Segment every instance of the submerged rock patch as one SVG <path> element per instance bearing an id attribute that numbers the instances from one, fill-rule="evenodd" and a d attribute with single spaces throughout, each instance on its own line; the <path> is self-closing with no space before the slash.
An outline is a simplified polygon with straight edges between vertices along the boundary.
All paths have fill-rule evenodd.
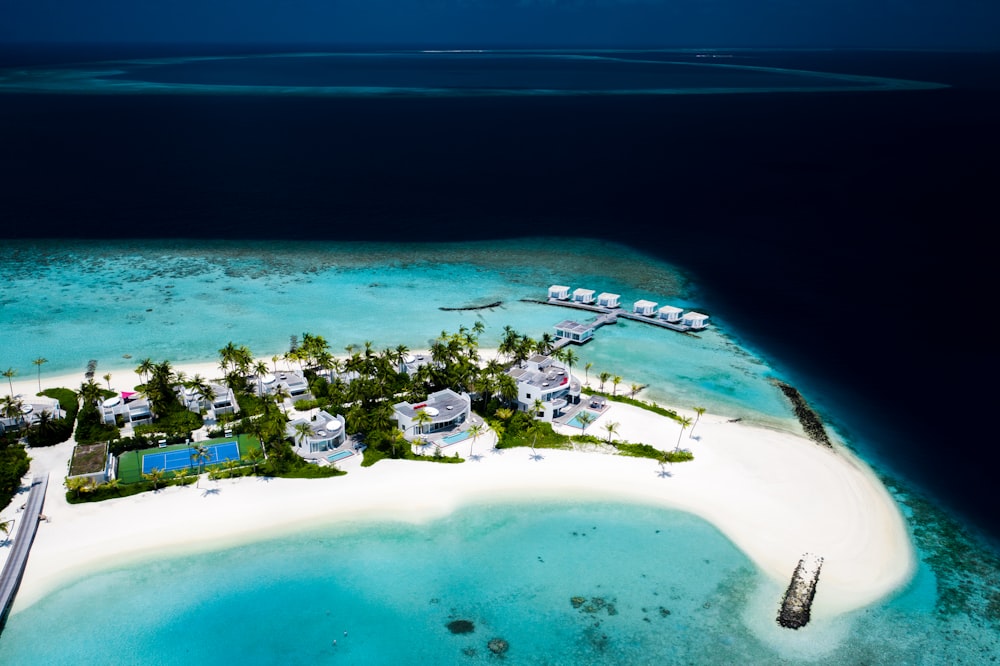
<path id="1" fill-rule="evenodd" d="M 476 630 L 474 624 L 472 621 L 461 619 L 460 619 L 449 622 L 446 626 L 452 634 L 467 634 L 472 633 Z"/>

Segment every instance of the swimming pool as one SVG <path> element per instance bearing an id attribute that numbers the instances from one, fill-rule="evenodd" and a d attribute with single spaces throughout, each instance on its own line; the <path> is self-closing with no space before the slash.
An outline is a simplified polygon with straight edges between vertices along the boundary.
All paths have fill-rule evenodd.
<path id="1" fill-rule="evenodd" d="M 353 455 L 353 452 L 347 450 L 343 450 L 335 453 L 331 455 L 326 458 L 331 463 Z"/>
<path id="2" fill-rule="evenodd" d="M 469 437 L 470 435 L 468 430 L 466 430 L 447 436 L 442 439 L 442 442 L 446 445 L 454 444 L 463 441 Z"/>
<path id="3" fill-rule="evenodd" d="M 590 414 L 592 418 L 591 422 L 588 426 L 592 424 L 600 415 L 599 413 L 588 410 L 581 410 L 574 414 L 573 418 L 566 422 L 566 424 L 583 430 L 583 425 L 578 418 L 581 414 L 585 412 Z"/>

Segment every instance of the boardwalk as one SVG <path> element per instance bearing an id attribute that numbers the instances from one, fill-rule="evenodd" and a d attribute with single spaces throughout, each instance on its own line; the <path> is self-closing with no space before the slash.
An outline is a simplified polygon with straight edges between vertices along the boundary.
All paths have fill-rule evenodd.
<path id="1" fill-rule="evenodd" d="M 48 474 L 34 476 L 25 509 L 20 513 L 20 524 L 15 537 L 10 555 L 0 575 L 0 632 L 3 629 L 24 571 L 30 549 L 37 530 L 48 482 Z"/>
<path id="2" fill-rule="evenodd" d="M 598 318 L 597 327 L 615 323 L 617 318 L 623 318 L 679 332 L 698 337 L 688 325 L 668 322 L 655 316 L 642 315 L 620 308 L 608 308 L 600 306 L 556 299 L 541 300 L 537 299 L 520 299 L 524 302 L 528 302 L 589 311 L 603 316 Z"/>

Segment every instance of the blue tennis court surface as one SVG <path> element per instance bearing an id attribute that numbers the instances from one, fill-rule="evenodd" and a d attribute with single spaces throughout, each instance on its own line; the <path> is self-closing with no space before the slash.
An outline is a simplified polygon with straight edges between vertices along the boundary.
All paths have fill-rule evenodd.
<path id="1" fill-rule="evenodd" d="M 159 453 L 152 453 L 143 455 L 142 474 L 149 474 L 155 468 L 168 472 L 186 468 L 196 468 L 202 464 L 208 466 L 231 460 L 241 460 L 238 444 L 236 441 L 206 446 L 208 457 L 203 459 L 193 457 L 197 451 L 193 448 L 182 449 Z"/>

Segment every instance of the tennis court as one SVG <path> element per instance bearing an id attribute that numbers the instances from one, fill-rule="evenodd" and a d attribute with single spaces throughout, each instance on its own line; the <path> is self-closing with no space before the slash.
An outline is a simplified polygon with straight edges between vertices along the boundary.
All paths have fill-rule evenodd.
<path id="1" fill-rule="evenodd" d="M 197 457 L 197 450 L 191 447 L 163 452 L 147 453 L 142 456 L 142 474 L 148 474 L 155 468 L 167 472 L 204 465 L 206 466 L 218 464 L 230 460 L 241 460 L 239 448 L 237 441 L 232 441 L 206 446 L 207 457 L 201 458 Z"/>

